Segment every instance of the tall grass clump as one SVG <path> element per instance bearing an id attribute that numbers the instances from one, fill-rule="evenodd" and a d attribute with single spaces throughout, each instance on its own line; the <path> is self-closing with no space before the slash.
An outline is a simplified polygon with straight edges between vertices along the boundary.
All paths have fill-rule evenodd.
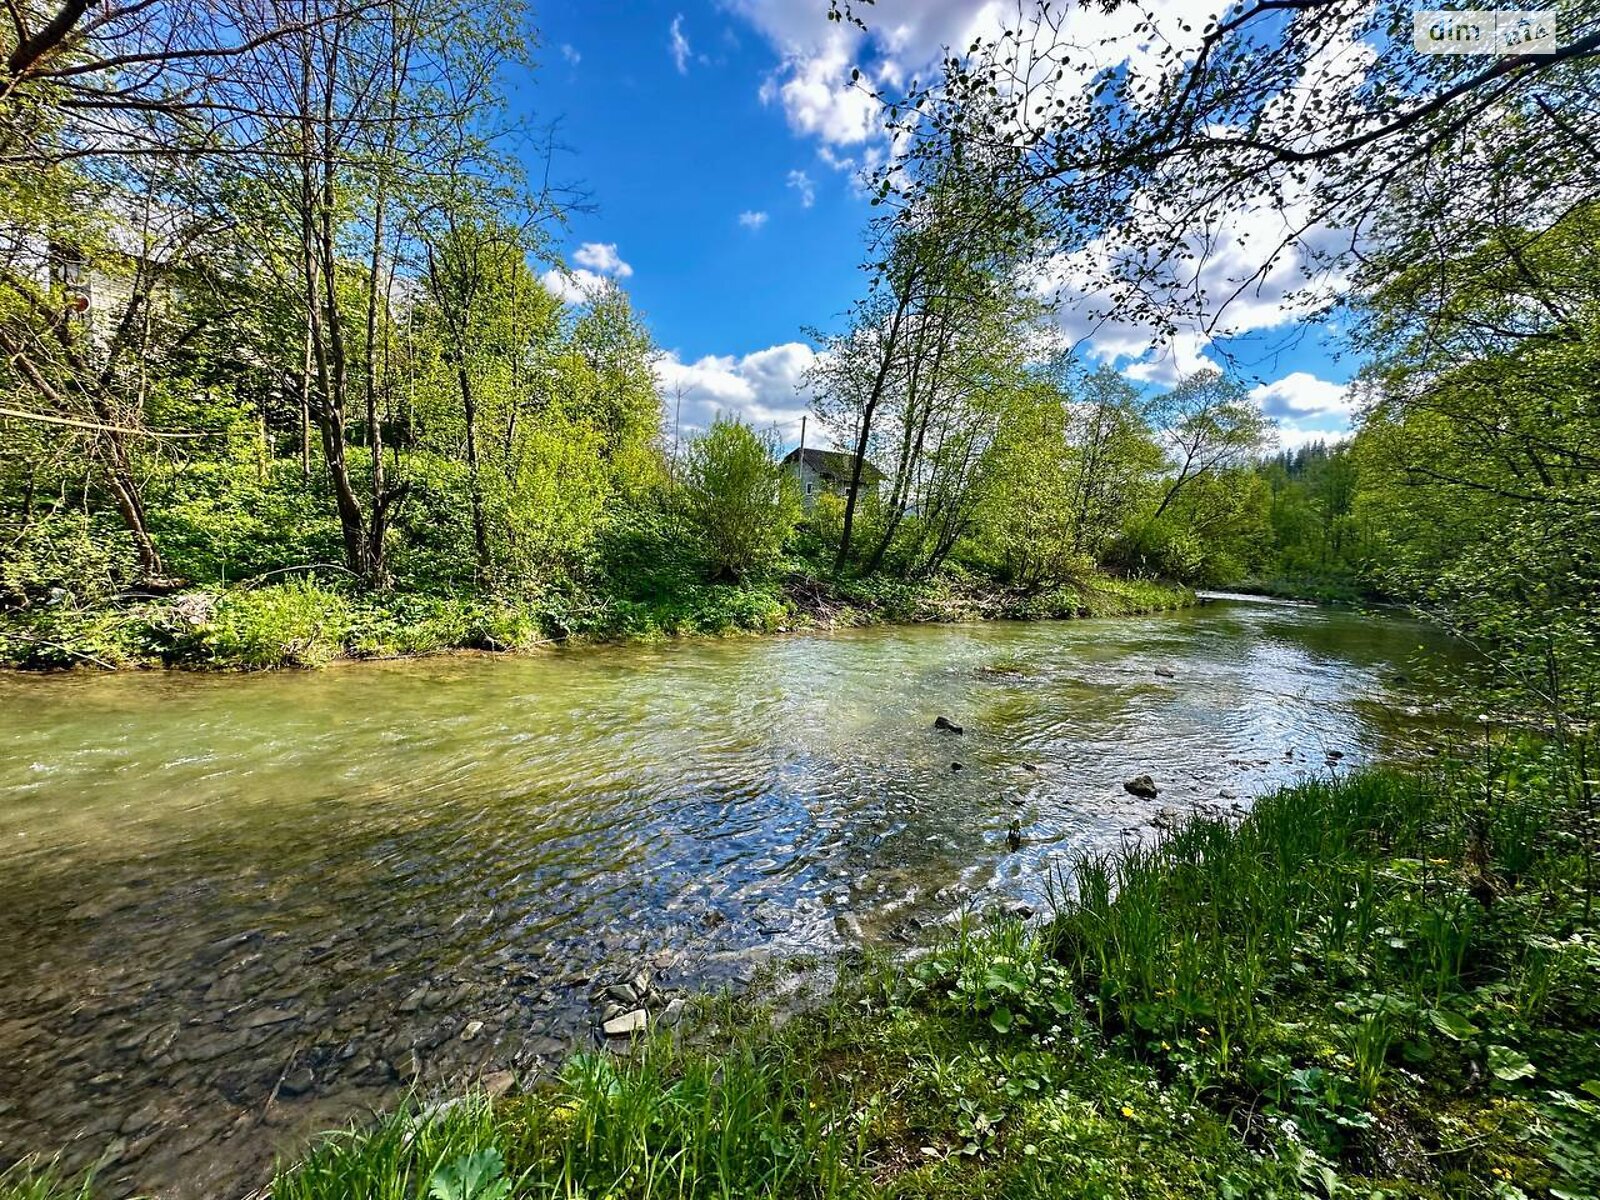
<path id="1" fill-rule="evenodd" d="M 775 1039 L 760 1046 L 745 1044 L 715 1056 L 683 1052 L 659 1038 L 625 1061 L 602 1055 L 581 1055 L 570 1061 L 546 1102 L 522 1106 L 509 1123 L 516 1160 L 527 1163 L 538 1194 L 654 1198 L 694 1196 L 842 1195 L 843 1135 L 833 1112 L 816 1106 L 808 1069 L 794 1058 L 800 1049 Z"/>
<path id="2" fill-rule="evenodd" d="M 0 1200 L 93 1200 L 93 1174 L 69 1175 L 62 1172 L 57 1164 L 30 1157 L 23 1159 L 0 1172 Z"/>
<path id="3" fill-rule="evenodd" d="M 1538 1185 L 1517 1194 L 1590 1195 L 1600 1181 L 1600 1152 L 1567 1152 L 1600 1139 L 1600 944 L 1582 872 L 1582 816 L 1549 786 L 1539 751 L 1520 748 L 1489 762 L 1421 776 L 1385 770 L 1311 781 L 1262 798 L 1243 822 L 1200 815 L 1152 843 L 1079 859 L 1057 888 L 1055 917 L 1040 929 L 963 930 L 910 970 L 909 994 L 968 1022 L 975 1036 L 1032 1037 L 1148 1064 L 1170 1094 L 1202 1101 L 1259 1144 L 1289 1137 L 1323 1168 L 1368 1172 L 1405 1154 L 1448 1195 L 1514 1195 L 1491 1185 L 1519 1170 Z"/>
<path id="4" fill-rule="evenodd" d="M 659 1036 L 642 1041 L 631 1055 L 579 1054 L 568 1060 L 556 1079 L 528 1095 L 492 1107 L 480 1097 L 388 1116 L 371 1129 L 330 1134 L 301 1162 L 281 1170 L 271 1185 L 271 1200 L 402 1200 L 502 1200 L 509 1196 L 614 1197 L 653 1198 L 846 1195 L 845 1137 L 835 1111 L 815 1104 L 814 1079 L 797 1057 L 800 1049 L 778 1038 L 759 1038 L 709 1054 Z"/>
<path id="5" fill-rule="evenodd" d="M 499 1146 L 496 1116 L 486 1098 L 473 1095 L 442 1105 L 392 1114 L 370 1128 L 355 1127 L 325 1136 L 302 1161 L 277 1173 L 270 1186 L 270 1200 L 446 1200 L 504 1200 L 521 1181 L 509 1174 Z"/>

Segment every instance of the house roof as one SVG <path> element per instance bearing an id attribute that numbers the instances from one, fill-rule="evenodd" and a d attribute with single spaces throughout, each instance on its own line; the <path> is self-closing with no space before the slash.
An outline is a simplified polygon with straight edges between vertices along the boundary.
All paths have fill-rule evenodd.
<path id="1" fill-rule="evenodd" d="M 802 451 L 798 449 L 789 453 L 783 460 L 784 464 L 797 463 L 803 456 L 804 464 L 819 475 L 830 476 L 841 482 L 848 482 L 853 472 L 854 454 L 842 452 L 807 448 Z M 861 475 L 862 483 L 875 484 L 884 480 L 887 475 L 869 461 L 863 461 Z"/>

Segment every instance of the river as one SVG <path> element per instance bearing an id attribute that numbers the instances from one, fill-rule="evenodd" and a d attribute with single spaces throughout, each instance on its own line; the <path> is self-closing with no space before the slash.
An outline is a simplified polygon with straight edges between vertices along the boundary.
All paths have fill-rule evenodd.
<path id="1" fill-rule="evenodd" d="M 1162 808 L 1244 808 L 1253 794 L 1304 775 L 1347 769 L 1415 744 L 1421 719 L 1403 678 L 1414 656 L 1441 650 L 1428 631 L 1408 620 L 1225 597 L 1191 610 L 1133 619 L 878 628 L 771 638 L 588 649 L 526 657 L 458 656 L 251 676 L 151 673 L 0 676 L 0 1165 L 35 1150 L 77 1166 L 100 1159 L 103 1195 L 239 1196 L 264 1180 L 275 1156 L 402 1094 L 413 1072 L 431 1089 L 510 1069 L 526 1080 L 595 1037 L 594 986 L 649 970 L 662 990 L 741 982 L 765 956 L 831 952 L 862 941 L 906 943 L 959 910 L 1043 905 L 1045 879 L 1079 852 L 1151 835 Z M 1122 782 L 1147 772 L 1162 789 L 1155 801 L 1129 795 Z M 959 735 L 932 727 L 940 714 L 965 727 Z"/>

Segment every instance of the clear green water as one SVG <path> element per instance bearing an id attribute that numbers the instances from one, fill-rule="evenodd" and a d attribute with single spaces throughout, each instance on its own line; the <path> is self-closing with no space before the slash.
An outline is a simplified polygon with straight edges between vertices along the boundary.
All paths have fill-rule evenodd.
<path id="1" fill-rule="evenodd" d="M 498 1068 L 532 1074 L 593 1035 L 592 985 L 652 967 L 664 986 L 691 988 L 742 979 L 761 956 L 908 939 L 960 909 L 1040 902 L 1046 875 L 1077 852 L 1145 835 L 1158 808 L 1239 804 L 1282 781 L 1395 753 L 1419 721 L 1392 682 L 1430 637 L 1410 621 L 1228 599 L 1186 612 L 1112 621 L 887 628 L 785 638 L 590 650 L 528 658 L 455 657 L 250 677 L 143 674 L 0 678 L 0 1160 L 66 1148 L 73 1163 L 107 1156 L 106 1190 L 213 1197 L 248 1192 L 279 1151 L 403 1092 L 397 1073 L 416 1054 L 424 1087 L 445 1087 Z M 1137 800 L 1120 785 L 1142 772 L 1162 786 L 1157 801 Z M 966 726 L 961 737 L 933 730 L 937 714 Z M 1027 840 L 1012 852 L 1005 831 L 1016 818 Z"/>

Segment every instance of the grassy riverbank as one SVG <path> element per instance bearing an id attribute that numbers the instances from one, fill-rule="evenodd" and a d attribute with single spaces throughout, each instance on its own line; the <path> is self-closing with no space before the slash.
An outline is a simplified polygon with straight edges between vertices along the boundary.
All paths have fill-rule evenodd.
<path id="1" fill-rule="evenodd" d="M 340 659 L 401 657 L 460 649 L 518 651 L 559 643 L 649 640 L 692 634 L 718 635 L 891 622 L 1130 615 L 1180 607 L 1193 602 L 1193 592 L 1174 585 L 1096 575 L 1044 591 L 1014 591 L 975 577 L 948 573 L 923 583 L 872 577 L 837 580 L 798 572 L 760 582 L 720 584 L 678 581 L 676 586 L 615 594 L 558 592 L 516 601 L 485 596 L 365 592 L 333 583 L 298 579 L 249 588 L 215 588 L 94 606 L 60 605 L 0 616 L 0 665 L 38 669 L 172 666 L 211 669 L 261 669 L 321 666 Z"/>
<path id="2" fill-rule="evenodd" d="M 1594 910 L 1593 816 L 1562 798 L 1560 763 L 1524 752 L 1481 767 L 1458 765 L 1424 779 L 1378 772 L 1295 787 L 1262 799 L 1242 824 L 1202 817 L 1153 845 L 1076 866 L 1079 889 L 1044 925 L 961 929 L 922 958 L 847 971 L 834 996 L 783 1023 L 769 1020 L 751 999 L 704 1001 L 695 1038 L 644 1040 L 628 1055 L 572 1059 L 558 1080 L 496 1103 L 475 1098 L 327 1139 L 270 1184 L 273 1200 L 342 1200 L 350 1196 L 496 1200 L 518 1197 L 1048 1197 L 1583 1197 L 1600 1188 L 1600 914 Z M 65 1188 L 13 1178 L 4 1200 L 57 1200 Z"/>

